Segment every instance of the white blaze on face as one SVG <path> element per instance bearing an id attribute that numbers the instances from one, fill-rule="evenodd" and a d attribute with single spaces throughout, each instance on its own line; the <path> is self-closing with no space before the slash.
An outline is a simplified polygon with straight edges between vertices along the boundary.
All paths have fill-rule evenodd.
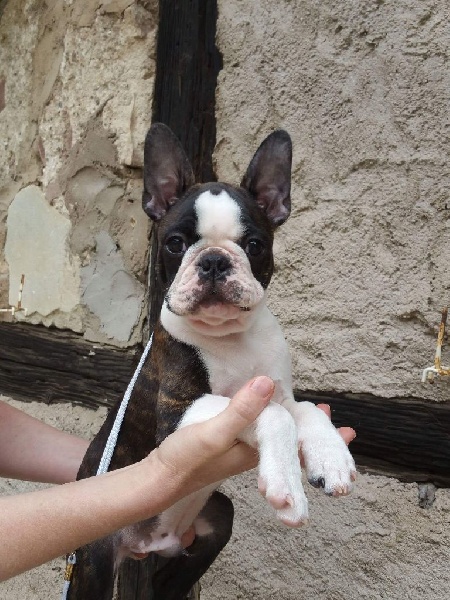
<path id="1" fill-rule="evenodd" d="M 213 194 L 209 191 L 203 192 L 197 199 L 195 203 L 195 208 L 197 215 L 197 232 L 200 237 L 210 243 L 219 243 L 224 240 L 229 240 L 236 241 L 241 238 L 244 232 L 243 226 L 240 219 L 241 213 L 240 207 L 237 203 L 227 192 L 223 190 L 217 195 Z"/>

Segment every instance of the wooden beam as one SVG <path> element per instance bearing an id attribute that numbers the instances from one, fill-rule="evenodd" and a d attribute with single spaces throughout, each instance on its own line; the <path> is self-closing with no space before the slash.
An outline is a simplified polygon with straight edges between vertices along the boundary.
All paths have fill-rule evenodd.
<path id="1" fill-rule="evenodd" d="M 38 400 L 46 403 L 70 401 L 90 407 L 111 406 L 122 397 L 142 351 L 141 347 L 123 350 L 86 341 L 81 335 L 68 331 L 17 323 L 0 323 L 0 393 L 27 401 Z M 352 444 L 352 451 L 360 468 L 396 477 L 403 481 L 431 482 L 441 486 L 450 486 L 450 403 L 439 403 L 413 398 L 382 398 L 367 394 L 297 391 L 295 395 L 297 400 L 328 403 L 332 409 L 333 421 L 337 426 L 350 425 L 357 430 L 357 438 Z"/>
<path id="2" fill-rule="evenodd" d="M 381 398 L 370 394 L 326 393 L 303 391 L 295 394 L 297 400 L 309 400 L 316 403 L 327 403 L 331 406 L 333 422 L 337 426 L 350 425 L 357 431 L 357 437 L 350 447 L 360 467 L 371 472 L 393 476 L 403 481 L 430 482 L 441 486 L 450 487 L 450 402 L 439 403 L 415 398 Z"/>
<path id="3" fill-rule="evenodd" d="M 86 405 L 95 408 L 100 405 L 110 406 L 122 397 L 131 377 L 142 350 L 139 346 L 125 350 L 86 341 L 82 336 L 71 331 L 19 323 L 4 323 L 0 324 L 0 393 L 27 401 L 38 400 L 48 403 L 69 401 Z"/>
<path id="4" fill-rule="evenodd" d="M 157 63 L 152 114 L 152 122 L 162 122 L 171 128 L 180 141 L 192 165 L 196 182 L 216 181 L 212 158 L 216 140 L 215 95 L 218 74 L 223 65 L 222 57 L 215 44 L 217 15 L 217 0 L 159 0 L 159 21 L 157 47 Z M 149 271 L 150 296 L 149 309 L 149 325 L 152 330 L 159 316 L 162 304 L 162 293 L 155 284 L 156 276 L 154 258 L 157 254 L 156 225 L 152 231 L 151 261 Z"/>
<path id="5" fill-rule="evenodd" d="M 215 94 L 218 73 L 222 67 L 222 58 L 215 44 L 217 13 L 217 0 L 160 0 L 157 51 L 157 59 L 152 122 L 162 122 L 171 128 L 180 141 L 192 165 L 197 182 L 215 181 L 215 176 L 212 163 L 212 156 L 216 141 Z M 144 598 L 152 598 L 151 583 L 152 574 L 158 569 L 161 559 L 153 556 L 143 561 L 125 561 L 119 572 L 118 585 L 118 596 L 120 600 L 140 600 Z M 157 226 L 153 226 L 152 233 L 151 260 L 149 270 L 149 331 L 153 330 L 161 310 L 163 293 L 156 282 Z M 199 596 L 199 586 L 195 586 L 189 596 L 189 600 L 197 600 Z"/>
<path id="6" fill-rule="evenodd" d="M 152 122 L 162 122 L 171 128 L 180 141 L 192 165 L 197 182 L 215 181 L 215 176 L 212 160 L 216 139 L 215 94 L 218 74 L 222 67 L 222 57 L 216 46 L 215 40 L 217 15 L 217 0 L 159 0 L 159 22 L 157 46 L 157 63 L 152 118 Z"/>

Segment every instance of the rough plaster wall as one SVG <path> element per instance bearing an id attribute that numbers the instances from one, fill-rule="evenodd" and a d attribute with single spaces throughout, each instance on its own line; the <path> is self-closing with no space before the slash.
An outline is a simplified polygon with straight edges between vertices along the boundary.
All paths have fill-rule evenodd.
<path id="1" fill-rule="evenodd" d="M 215 157 L 219 178 L 236 182 L 241 177 L 258 143 L 273 129 L 281 126 L 290 132 L 294 145 L 293 216 L 277 233 L 277 271 L 270 291 L 271 305 L 283 323 L 293 353 L 295 385 L 299 389 L 369 392 L 384 396 L 415 396 L 443 401 L 449 399 L 449 381 L 425 386 L 420 383 L 421 370 L 433 362 L 437 329 L 442 307 L 450 302 L 450 173 L 449 140 L 450 78 L 448 58 L 450 43 L 450 10 L 447 0 L 345 1 L 318 0 L 262 2 L 220 1 L 218 43 L 225 60 L 217 92 L 218 135 Z"/>
<path id="2" fill-rule="evenodd" d="M 383 396 L 414 396 L 446 402 L 450 397 L 450 382 L 444 379 L 433 386 L 420 384 L 421 369 L 432 364 L 441 307 L 450 302 L 450 164 L 448 146 L 450 98 L 450 12 L 446 0 L 390 1 L 316 0 L 289 2 L 220 0 L 218 42 L 225 61 L 217 92 L 218 140 L 215 157 L 219 178 L 238 183 L 260 141 L 277 126 L 289 130 L 294 142 L 293 215 L 276 235 L 276 273 L 270 288 L 270 304 L 282 322 L 292 351 L 296 389 L 368 392 Z M 204 600 L 317 598 L 321 600 L 442 600 L 450 595 L 449 557 L 450 490 L 438 490 L 433 508 L 419 509 L 417 485 L 367 474 L 359 476 L 352 496 L 337 501 L 323 496 L 307 486 L 311 517 L 309 528 L 297 532 L 281 530 L 270 520 L 269 512 L 255 490 L 255 476 L 249 475 L 225 484 L 226 490 L 235 500 L 236 513 L 233 539 L 203 579 Z"/>
<path id="3" fill-rule="evenodd" d="M 444 600 L 450 595 L 450 572 L 448 567 L 450 556 L 450 490 L 438 490 L 433 508 L 424 510 L 418 506 L 416 484 L 400 484 L 396 479 L 359 475 L 355 492 L 347 498 L 331 499 L 310 487 L 305 488 L 309 499 L 310 525 L 297 531 L 286 529 L 277 524 L 256 489 L 256 472 L 228 481 L 224 488 L 235 504 L 235 521 L 232 538 L 212 568 L 202 579 L 202 600 L 295 600 Z"/>
<path id="4" fill-rule="evenodd" d="M 225 63 L 219 86 L 217 167 L 222 180 L 238 181 L 258 143 L 272 128 L 282 126 L 291 132 L 295 144 L 293 217 L 277 236 L 277 269 L 270 302 L 281 318 L 293 351 L 296 383 L 299 388 L 369 391 L 384 395 L 409 394 L 442 400 L 448 399 L 448 383 L 424 388 L 418 383 L 420 369 L 431 363 L 439 310 L 448 299 L 448 165 L 443 126 L 447 117 L 449 21 L 445 2 L 297 2 L 220 1 L 219 40 Z M 235 499 L 236 515 L 233 539 L 203 580 L 203 600 L 318 598 L 322 600 L 418 600 L 442 600 L 449 597 L 450 491 L 439 489 L 432 509 L 419 509 L 416 485 L 368 475 L 359 476 L 353 496 L 338 501 L 324 497 L 309 487 L 311 526 L 298 532 L 277 528 L 255 489 L 255 475 L 251 474 L 226 484 L 226 491 Z M 62 185 L 75 207 L 86 184 L 106 216 L 122 183 L 104 186 L 104 170 L 97 165 L 110 165 L 119 147 L 105 133 L 101 109 L 86 126 L 86 134 L 61 169 Z M 10 201 L 20 188 L 35 181 L 42 169 L 38 153 L 29 152 L 35 137 L 32 128 L 20 128 L 9 115 L 11 146 L 1 159 L 14 174 L 0 205 L 3 220 Z M 0 598 L 47 598 L 60 592 L 62 561 L 0 587 Z M 83 223 L 96 218 L 80 209 L 69 243 L 89 266 L 99 232 L 95 225 L 88 251 L 84 254 Z M 63 207 L 49 169 L 44 172 L 56 207 Z M 11 86 L 18 85 L 30 58 L 25 52 Z M 12 28 L 10 36 L 20 41 L 21 30 Z M 108 253 L 107 237 L 97 263 Z M 118 223 L 127 206 L 120 205 L 116 218 Z M 29 14 L 26 27 L 35 27 Z M 19 1 L 16 19 L 24 7 Z M 17 167 L 26 158 L 27 169 Z M 79 18 L 90 18 L 88 9 Z"/>
<path id="5" fill-rule="evenodd" d="M 124 345 L 134 343 L 141 337 L 149 225 L 140 205 L 144 137 L 150 120 L 155 64 L 154 54 L 157 17 L 157 1 L 124 0 L 69 2 L 61 0 L 47 4 L 41 0 L 20 0 L 6 2 L 0 21 L 0 205 L 0 249 L 8 242 L 7 260 L 0 260 L 0 306 L 16 302 L 20 275 L 26 265 L 23 305 L 30 310 L 29 321 L 66 327 L 82 332 L 90 339 Z M 25 238 L 22 234 L 36 210 L 44 217 L 39 244 L 32 226 Z M 56 277 L 60 282 L 66 277 L 68 299 L 58 292 L 49 299 L 48 280 Z M 55 222 L 66 222 L 66 235 L 54 245 L 51 233 Z M 89 276 L 95 273 L 97 290 L 103 290 L 102 302 L 93 302 Z M 105 262 L 104 249 L 96 243 L 106 235 L 114 247 Z M 107 301 L 106 296 L 114 288 L 120 301 Z M 54 274 L 55 265 L 64 263 L 65 273 Z M 25 190 L 31 212 L 20 199 Z M 66 259 L 47 260 L 62 251 Z M 6 219 L 11 206 L 15 219 Z M 42 208 L 42 197 L 48 203 L 48 211 Z"/>

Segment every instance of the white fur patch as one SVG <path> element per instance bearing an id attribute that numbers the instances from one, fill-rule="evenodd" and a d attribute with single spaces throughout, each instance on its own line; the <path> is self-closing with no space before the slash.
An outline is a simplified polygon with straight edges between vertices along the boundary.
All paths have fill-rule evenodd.
<path id="1" fill-rule="evenodd" d="M 195 208 L 198 220 L 197 228 L 197 232 L 200 237 L 211 242 L 216 243 L 226 239 L 237 241 L 244 233 L 243 226 L 240 220 L 241 211 L 237 203 L 223 189 L 217 196 L 208 191 L 203 192 L 197 199 L 195 203 Z"/>

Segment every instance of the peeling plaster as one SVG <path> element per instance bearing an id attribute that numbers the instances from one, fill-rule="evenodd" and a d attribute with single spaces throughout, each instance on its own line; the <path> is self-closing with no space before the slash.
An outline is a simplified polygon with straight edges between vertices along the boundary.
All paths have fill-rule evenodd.
<path id="1" fill-rule="evenodd" d="M 104 231 L 96 235 L 96 252 L 91 258 L 91 263 L 81 269 L 82 300 L 100 320 L 102 332 L 109 338 L 114 338 L 121 342 L 127 342 L 140 318 L 144 299 L 144 287 L 140 284 L 126 271 L 121 254 L 111 237 Z"/>
<path id="2" fill-rule="evenodd" d="M 5 255 L 9 268 L 9 304 L 16 304 L 21 275 L 25 274 L 25 283 L 22 303 L 29 315 L 36 313 L 44 317 L 55 311 L 69 312 L 77 306 L 80 300 L 79 293 L 80 278 L 79 273 L 79 261 L 68 252 L 68 241 L 71 230 L 70 220 L 48 204 L 42 191 L 36 186 L 29 186 L 18 193 L 9 207 L 6 226 L 7 230 L 5 249 Z"/>

